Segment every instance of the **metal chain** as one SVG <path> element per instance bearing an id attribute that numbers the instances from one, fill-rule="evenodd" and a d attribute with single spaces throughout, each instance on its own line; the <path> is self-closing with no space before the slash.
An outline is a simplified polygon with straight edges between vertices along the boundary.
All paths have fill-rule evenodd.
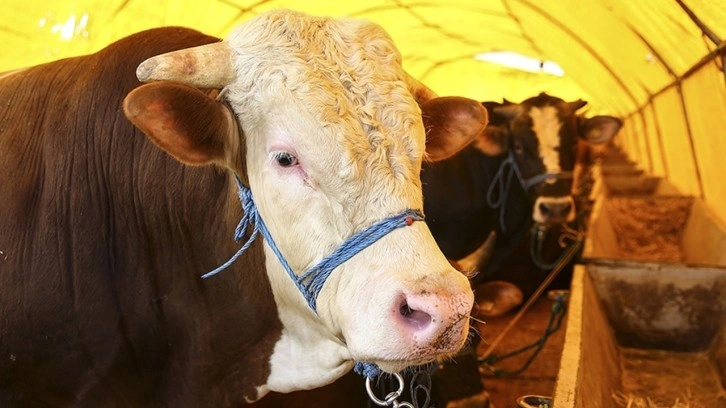
<path id="1" fill-rule="evenodd" d="M 379 406 L 386 407 L 390 406 L 394 408 L 415 408 L 410 402 L 400 402 L 396 400 L 402 395 L 404 388 L 404 381 L 402 376 L 398 373 L 393 373 L 394 377 L 398 380 L 399 384 L 398 390 L 388 393 L 383 400 L 379 399 L 374 393 L 371 387 L 371 377 L 366 377 L 366 382 L 365 384 L 368 395 L 372 402 Z"/>

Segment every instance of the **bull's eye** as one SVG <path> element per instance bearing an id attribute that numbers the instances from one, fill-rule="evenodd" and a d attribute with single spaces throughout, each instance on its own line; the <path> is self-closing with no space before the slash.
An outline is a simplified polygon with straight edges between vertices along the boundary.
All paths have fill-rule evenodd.
<path id="1" fill-rule="evenodd" d="M 523 154 L 524 153 L 524 149 L 522 143 L 518 141 L 515 141 L 514 144 L 513 149 L 514 147 L 514 152 L 519 155 Z"/>
<path id="2" fill-rule="evenodd" d="M 298 160 L 295 156 L 288 152 L 284 151 L 274 152 L 273 157 L 279 166 L 284 167 L 289 167 L 294 166 L 298 164 Z"/>

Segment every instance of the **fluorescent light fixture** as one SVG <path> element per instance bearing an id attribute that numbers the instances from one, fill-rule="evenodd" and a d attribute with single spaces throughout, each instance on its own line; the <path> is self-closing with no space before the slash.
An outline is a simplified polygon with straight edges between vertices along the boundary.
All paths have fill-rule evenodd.
<path id="1" fill-rule="evenodd" d="M 544 61 L 511 51 L 494 51 L 475 54 L 474 58 L 478 60 L 492 63 L 527 72 L 547 74 L 560 77 L 564 77 L 564 70 L 556 63 L 552 61 Z"/>
<path id="2" fill-rule="evenodd" d="M 76 36 L 87 36 L 86 28 L 87 28 L 89 15 L 84 13 L 78 17 L 73 13 L 65 22 L 53 24 L 50 29 L 52 34 L 57 34 L 61 40 L 70 41 Z M 45 27 L 51 21 L 46 17 L 42 17 L 38 23 L 39 27 Z"/>
<path id="3" fill-rule="evenodd" d="M 70 41 L 73 37 L 75 31 L 76 21 L 76 16 L 72 14 L 66 22 L 59 26 L 59 32 L 61 39 L 66 41 Z"/>

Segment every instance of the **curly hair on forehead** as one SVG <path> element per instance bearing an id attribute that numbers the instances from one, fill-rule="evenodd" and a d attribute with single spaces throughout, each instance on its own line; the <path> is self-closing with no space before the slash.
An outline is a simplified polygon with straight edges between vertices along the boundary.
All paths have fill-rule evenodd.
<path id="1" fill-rule="evenodd" d="M 409 89 L 408 78 L 401 65 L 401 56 L 389 35 L 379 26 L 366 20 L 309 16 L 295 11 L 281 10 L 260 15 L 240 26 L 227 39 L 235 55 L 238 80 L 229 86 L 228 97 L 242 107 L 258 106 L 251 101 L 268 96 L 282 98 L 279 89 L 296 99 L 335 146 L 336 156 L 330 159 L 341 164 L 325 169 L 331 173 L 328 181 L 338 180 L 341 189 L 353 188 L 345 183 L 355 179 L 368 193 L 381 196 L 400 194 L 401 190 L 417 185 L 421 157 L 424 153 L 424 136 L 420 109 Z"/>

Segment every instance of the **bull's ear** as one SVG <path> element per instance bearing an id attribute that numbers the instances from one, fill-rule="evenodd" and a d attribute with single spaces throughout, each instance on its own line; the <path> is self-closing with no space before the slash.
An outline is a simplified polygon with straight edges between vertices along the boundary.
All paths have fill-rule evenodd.
<path id="1" fill-rule="evenodd" d="M 233 113 L 224 105 L 196 88 L 180 83 L 162 81 L 147 84 L 133 90 L 125 99 L 123 105 L 124 113 L 131 122 L 140 129 L 159 147 L 183 163 L 194 165 L 201 165 L 215 162 L 225 164 L 229 160 L 234 138 L 239 138 L 239 133 Z"/>
<path id="2" fill-rule="evenodd" d="M 476 139 L 473 146 L 485 154 L 485 155 L 492 156 L 500 155 L 508 150 L 510 143 L 510 131 L 508 125 L 504 123 L 504 125 L 495 126 L 491 125 L 486 127 L 485 131 L 480 134 Z"/>
<path id="3" fill-rule="evenodd" d="M 586 139 L 590 144 L 604 144 L 610 141 L 618 132 L 622 125 L 622 121 L 619 119 L 612 116 L 595 116 L 589 119 L 579 118 L 580 124 L 580 135 Z"/>
<path id="4" fill-rule="evenodd" d="M 478 102 L 467 98 L 459 97 L 439 97 L 424 102 L 421 106 L 424 124 L 427 133 L 426 146 L 426 152 L 430 161 L 439 161 L 449 158 L 467 146 L 478 136 L 483 132 L 488 122 L 487 110 Z"/>
<path id="5" fill-rule="evenodd" d="M 492 107 L 492 112 L 507 121 L 511 120 L 521 114 L 523 109 L 520 104 L 510 103 L 504 103 L 497 106 Z"/>

